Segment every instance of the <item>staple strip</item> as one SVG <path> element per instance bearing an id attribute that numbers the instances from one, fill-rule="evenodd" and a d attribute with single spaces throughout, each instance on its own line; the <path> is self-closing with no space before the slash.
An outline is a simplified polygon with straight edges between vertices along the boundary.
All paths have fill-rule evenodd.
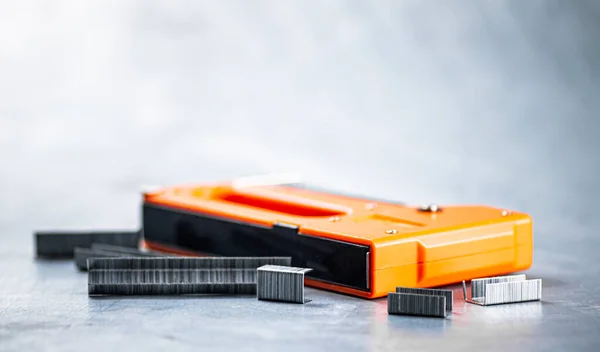
<path id="1" fill-rule="evenodd" d="M 452 311 L 453 305 L 453 290 L 435 289 L 415 288 L 401 287 L 397 287 L 396 290 L 397 293 L 401 293 L 416 294 L 434 296 L 444 296 L 446 299 L 446 311 Z"/>
<path id="2" fill-rule="evenodd" d="M 406 293 L 390 292 L 388 295 L 388 314 L 401 315 L 440 317 L 446 317 L 448 314 L 446 300 L 446 296 L 441 296 L 417 294 Z"/>
<path id="3" fill-rule="evenodd" d="M 222 283 L 257 283 L 257 271 L 253 269 L 184 269 L 182 270 L 91 270 L 88 274 L 88 284 L 130 284 L 134 285 L 141 284 L 190 284 L 209 283 L 213 284 Z"/>
<path id="4" fill-rule="evenodd" d="M 270 264 L 279 265 L 291 265 L 291 257 L 165 257 L 139 258 L 129 257 L 127 258 L 92 258 L 88 259 L 88 270 L 95 270 L 102 269 L 106 270 L 125 269 L 129 270 L 136 269 L 219 269 L 256 269 L 261 266 Z"/>
<path id="5" fill-rule="evenodd" d="M 536 301 L 541 299 L 542 291 L 542 279 L 531 280 L 514 282 L 507 282 L 487 284 L 485 288 L 485 293 L 484 304 L 489 305 L 509 303 L 519 302 Z"/>
<path id="6" fill-rule="evenodd" d="M 513 282 L 522 281 L 526 280 L 526 274 L 522 274 L 518 275 L 502 276 L 497 277 L 474 279 L 471 282 L 471 296 L 473 300 L 478 299 L 476 298 L 484 297 L 486 286 L 489 284 L 493 284 L 507 282 Z"/>
<path id="7" fill-rule="evenodd" d="M 197 294 L 256 294 L 256 283 L 180 283 L 158 284 L 147 283 L 129 284 L 124 283 L 122 284 L 88 284 L 88 295 L 95 295 L 174 295 Z"/>
<path id="8" fill-rule="evenodd" d="M 304 292 L 304 275 L 313 269 L 274 265 L 265 265 L 257 269 L 257 298 L 260 300 L 279 301 L 283 302 L 300 303 L 304 304 L 306 302 Z"/>
<path id="9" fill-rule="evenodd" d="M 89 248 L 92 243 L 101 243 L 133 248 L 137 248 L 141 237 L 141 231 L 104 231 L 82 232 L 58 232 L 43 231 L 35 233 L 36 255 L 42 258 L 73 258 L 75 247 L 82 247 Z"/>

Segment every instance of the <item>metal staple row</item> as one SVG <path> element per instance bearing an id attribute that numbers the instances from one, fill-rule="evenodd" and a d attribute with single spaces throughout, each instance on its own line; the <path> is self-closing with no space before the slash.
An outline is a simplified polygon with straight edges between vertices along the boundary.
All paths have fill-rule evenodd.
<path id="1" fill-rule="evenodd" d="M 516 275 L 475 279 L 471 281 L 471 300 L 467 299 L 465 282 L 463 280 L 463 292 L 465 301 L 471 303 L 485 306 L 501 304 L 534 301 L 541 300 L 542 290 L 542 279 L 527 280 L 525 274 Z M 452 312 L 453 294 L 452 290 L 397 287 L 395 292 L 388 293 L 388 314 L 423 316 L 438 317 L 445 317 Z"/>
<path id="2" fill-rule="evenodd" d="M 432 289 L 397 287 L 395 292 L 388 293 L 388 314 L 436 317 L 444 318 L 452 311 L 453 293 L 451 290 Z"/>
<path id="3" fill-rule="evenodd" d="M 463 280 L 463 294 L 466 302 L 485 306 L 501 304 L 512 303 L 535 301 L 541 300 L 542 294 L 542 279 L 527 280 L 525 275 L 521 274 L 515 275 L 490 278 L 485 278 L 472 280 L 471 293 L 471 299 L 467 299 L 466 292 L 466 285 Z"/>
<path id="4" fill-rule="evenodd" d="M 307 302 L 304 293 L 304 275 L 313 269 L 273 265 L 266 265 L 257 269 L 257 298 L 260 300 L 266 300 L 286 302 L 301 303 L 303 304 Z"/>
<path id="5" fill-rule="evenodd" d="M 257 290 L 257 269 L 265 265 L 291 265 L 291 257 L 178 257 L 150 257 L 142 258 L 128 257 L 126 258 L 88 258 L 88 295 L 168 295 L 191 294 L 219 293 L 230 294 L 255 294 Z"/>
<path id="6" fill-rule="evenodd" d="M 157 269 L 170 270 L 193 269 L 256 269 L 261 266 L 270 264 L 277 265 L 291 265 L 291 257 L 159 257 L 155 258 L 90 258 L 88 261 L 88 270 L 98 270 L 98 269 L 111 270 L 119 269 L 124 270 L 142 269 L 151 270 Z"/>

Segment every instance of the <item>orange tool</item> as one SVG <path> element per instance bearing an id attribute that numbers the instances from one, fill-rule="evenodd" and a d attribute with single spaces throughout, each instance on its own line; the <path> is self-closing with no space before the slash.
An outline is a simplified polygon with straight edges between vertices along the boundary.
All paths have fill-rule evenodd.
<path id="1" fill-rule="evenodd" d="M 288 186 L 262 186 L 237 188 L 230 183 L 174 187 L 145 194 L 143 204 L 143 225 L 145 245 L 151 249 L 182 254 L 200 252 L 214 255 L 237 256 L 291 256 L 293 266 L 313 269 L 306 276 L 306 285 L 366 298 L 384 297 L 398 287 L 434 287 L 482 277 L 499 275 L 524 270 L 531 266 L 533 249 L 532 220 L 527 214 L 485 206 L 438 206 L 418 207 L 369 200 Z"/>

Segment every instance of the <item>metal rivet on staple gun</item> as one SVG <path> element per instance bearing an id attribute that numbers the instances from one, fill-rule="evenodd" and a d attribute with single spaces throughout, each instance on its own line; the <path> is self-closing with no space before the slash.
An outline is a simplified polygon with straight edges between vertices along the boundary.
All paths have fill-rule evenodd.
<path id="1" fill-rule="evenodd" d="M 453 297 L 453 292 L 449 290 L 396 287 L 396 292 L 390 292 L 388 295 L 388 314 L 397 315 L 427 316 L 432 317 L 446 317 L 452 311 Z"/>
<path id="2" fill-rule="evenodd" d="M 303 304 L 309 301 L 305 299 L 304 290 L 304 277 L 306 273 L 312 270 L 308 268 L 299 268 L 286 266 L 270 265 L 266 265 L 257 269 L 258 276 L 257 279 L 257 299 L 261 300 L 278 301 L 284 302 L 299 303 Z"/>
<path id="3" fill-rule="evenodd" d="M 429 204 L 427 205 L 422 205 L 419 209 L 419 211 L 424 212 L 432 212 L 432 213 L 441 211 L 442 210 L 438 205 L 434 204 Z"/>
<path id="4" fill-rule="evenodd" d="M 377 204 L 375 203 L 367 203 L 365 206 L 366 209 L 369 210 L 375 210 L 373 209 L 377 208 Z"/>
<path id="5" fill-rule="evenodd" d="M 470 303 L 484 306 L 511 303 L 537 301 L 541 300 L 542 292 L 542 279 L 527 280 L 525 274 L 517 275 L 475 279 L 471 281 L 471 299 L 467 299 L 465 280 L 463 283 L 463 293 L 465 301 Z"/>
<path id="6" fill-rule="evenodd" d="M 189 257 L 157 257 L 131 258 L 88 258 L 88 295 L 168 295 L 218 293 L 233 294 L 256 294 L 257 268 L 269 264 L 291 265 L 291 257 L 205 257 L 201 258 Z"/>
<path id="7" fill-rule="evenodd" d="M 509 211 L 505 210 L 503 210 L 501 214 L 503 216 L 507 216 L 511 214 Z"/>

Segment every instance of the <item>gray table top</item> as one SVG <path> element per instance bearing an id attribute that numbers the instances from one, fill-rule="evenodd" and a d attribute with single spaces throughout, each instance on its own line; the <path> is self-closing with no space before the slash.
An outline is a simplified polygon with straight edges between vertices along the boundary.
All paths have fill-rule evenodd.
<path id="1" fill-rule="evenodd" d="M 600 350 L 600 286 L 598 198 L 599 75 L 597 3 L 580 1 L 464 3 L 380 2 L 198 2 L 192 1 L 116 2 L 0 2 L 0 351 L 50 350 L 65 351 L 148 350 L 375 350 L 456 351 L 471 350 Z M 535 264 L 527 274 L 544 280 L 543 302 L 492 307 L 464 306 L 458 293 L 453 315 L 449 320 L 387 316 L 385 299 L 370 301 L 307 288 L 312 301 L 304 306 L 261 302 L 252 297 L 170 298 L 88 298 L 85 274 L 78 273 L 72 263 L 34 260 L 32 234 L 35 229 L 136 228 L 139 221 L 139 186 L 220 180 L 242 175 L 293 170 L 303 172 L 312 183 L 360 194 L 415 203 L 488 204 L 528 212 L 533 216 L 535 231 Z"/>

